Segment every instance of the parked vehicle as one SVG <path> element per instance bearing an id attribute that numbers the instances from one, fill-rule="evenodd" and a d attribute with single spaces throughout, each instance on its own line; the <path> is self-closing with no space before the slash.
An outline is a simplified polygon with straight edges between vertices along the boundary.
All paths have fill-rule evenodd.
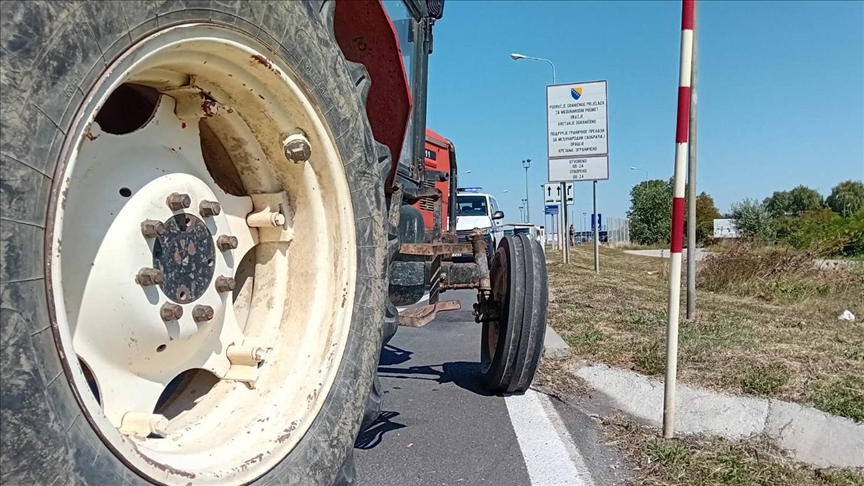
<path id="1" fill-rule="evenodd" d="M 496 198 L 492 195 L 481 192 L 483 188 L 459 188 L 457 193 L 456 212 L 456 231 L 459 241 L 469 242 L 471 233 L 477 228 L 485 235 L 488 256 L 490 264 L 494 252 L 504 235 L 504 231 L 501 221 L 505 215 L 499 208 Z M 467 256 L 473 259 L 473 254 Z M 454 255 L 455 258 L 462 255 Z"/>

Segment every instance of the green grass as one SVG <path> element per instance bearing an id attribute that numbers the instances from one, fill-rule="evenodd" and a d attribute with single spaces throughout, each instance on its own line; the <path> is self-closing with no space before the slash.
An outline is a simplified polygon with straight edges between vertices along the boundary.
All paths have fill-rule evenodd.
<path id="1" fill-rule="evenodd" d="M 596 352 L 600 345 L 600 344 L 605 338 L 604 334 L 598 329 L 589 327 L 581 330 L 567 337 L 567 342 L 576 352 L 583 353 L 591 353 Z"/>
<path id="2" fill-rule="evenodd" d="M 831 383 L 817 393 L 815 400 L 817 408 L 826 412 L 851 418 L 859 422 L 864 422 L 864 377 L 858 376 L 857 377 L 849 376 L 844 379 Z"/>
<path id="3" fill-rule="evenodd" d="M 645 343 L 637 348 L 633 356 L 633 360 L 636 370 L 649 375 L 661 375 L 665 370 L 665 350 L 657 343 Z"/>
<path id="4" fill-rule="evenodd" d="M 665 439 L 658 436 L 658 431 L 638 424 L 630 420 L 613 418 L 603 420 L 604 430 L 612 442 L 616 443 L 633 465 L 635 473 L 628 483 L 634 485 L 659 486 L 693 485 L 711 486 L 864 486 L 862 471 L 849 469 L 817 469 L 793 461 L 767 437 L 761 436 L 735 441 L 699 435 L 683 435 L 673 439 Z"/>
<path id="5" fill-rule="evenodd" d="M 702 361 L 710 354 L 719 351 L 734 349 L 744 350 L 752 348 L 754 338 L 753 325 L 747 319 L 718 317 L 713 319 L 693 322 L 684 322 L 679 327 L 679 343 L 682 359 L 694 362 Z"/>
<path id="6" fill-rule="evenodd" d="M 746 369 L 741 379 L 741 389 L 746 393 L 763 396 L 772 396 L 778 393 L 789 380 L 789 372 L 781 366 L 773 365 L 754 365 Z"/>

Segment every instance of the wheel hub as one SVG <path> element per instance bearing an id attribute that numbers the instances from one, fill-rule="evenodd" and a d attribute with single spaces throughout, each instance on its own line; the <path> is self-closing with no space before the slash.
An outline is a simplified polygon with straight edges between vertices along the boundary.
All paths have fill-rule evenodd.
<path id="1" fill-rule="evenodd" d="M 155 241 L 153 248 L 153 268 L 160 270 L 163 276 L 160 288 L 167 298 L 179 304 L 187 304 L 198 299 L 208 290 L 214 275 L 215 249 L 213 236 L 204 221 L 193 215 L 186 213 L 180 213 L 164 221 L 165 232 Z"/>

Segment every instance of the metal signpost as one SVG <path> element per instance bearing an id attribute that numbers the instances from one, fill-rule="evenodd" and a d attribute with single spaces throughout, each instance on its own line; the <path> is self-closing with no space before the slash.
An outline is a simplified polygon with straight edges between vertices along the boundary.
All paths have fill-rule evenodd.
<path id="1" fill-rule="evenodd" d="M 607 82 L 603 80 L 581 83 L 573 83 L 547 86 L 547 118 L 548 180 L 552 182 L 593 181 L 593 214 L 597 214 L 596 192 L 597 180 L 609 180 L 608 153 Z M 599 273 L 599 228 L 595 227 L 594 236 L 594 270 Z M 569 254 L 565 246 L 564 258 L 565 263 L 569 262 Z M 566 227 L 566 211 L 563 212 Z"/>

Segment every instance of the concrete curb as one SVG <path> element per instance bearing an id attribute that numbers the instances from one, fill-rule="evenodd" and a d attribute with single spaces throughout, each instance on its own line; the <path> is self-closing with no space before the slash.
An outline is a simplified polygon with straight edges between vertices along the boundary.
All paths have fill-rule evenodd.
<path id="1" fill-rule="evenodd" d="M 557 333 L 553 328 L 547 325 L 544 340 L 543 356 L 550 358 L 559 358 L 568 357 L 570 354 L 569 346 Z"/>
<path id="2" fill-rule="evenodd" d="M 828 414 L 815 409 L 788 402 L 733 395 L 679 385 L 676 401 L 677 413 L 676 430 L 683 433 L 703 433 L 735 439 L 765 433 L 776 440 L 780 446 L 790 451 L 795 459 L 819 467 L 864 467 L 864 424 L 858 424 L 849 419 Z M 575 373 L 596 390 L 610 399 L 615 407 L 648 424 L 659 427 L 662 423 L 663 382 L 634 372 L 610 367 L 605 364 L 580 367 Z"/>

